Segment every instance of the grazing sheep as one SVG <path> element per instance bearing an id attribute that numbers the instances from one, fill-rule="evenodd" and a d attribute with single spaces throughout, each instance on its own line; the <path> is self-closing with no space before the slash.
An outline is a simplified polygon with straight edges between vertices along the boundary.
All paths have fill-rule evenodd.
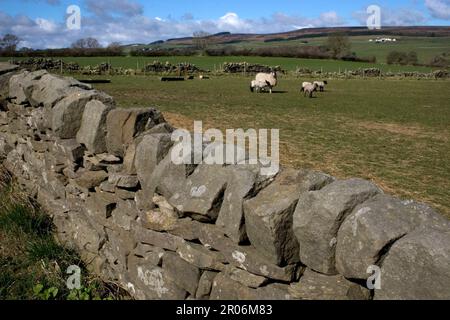
<path id="1" fill-rule="evenodd" d="M 306 97 L 307 93 L 309 96 L 309 98 L 313 98 L 313 92 L 316 91 L 317 91 L 317 87 L 318 87 L 316 83 L 312 84 L 310 84 L 305 86 L 303 92 L 304 90 L 304 96 Z"/>
<path id="2" fill-rule="evenodd" d="M 264 91 L 265 89 L 269 88 L 268 84 L 265 82 L 261 82 L 256 80 L 252 80 L 250 87 L 250 91 L 253 92 L 255 91 L 259 93 L 260 92 Z"/>
<path id="3" fill-rule="evenodd" d="M 303 82 L 302 85 L 301 92 L 304 92 L 305 91 L 305 87 L 313 84 L 310 82 Z"/>
<path id="4" fill-rule="evenodd" d="M 326 81 L 315 81 L 314 84 L 317 84 L 318 89 L 319 87 L 320 92 L 323 92 L 325 88 L 325 84 L 326 85 L 329 83 Z"/>
<path id="5" fill-rule="evenodd" d="M 272 89 L 276 86 L 278 82 L 277 79 L 277 74 L 276 72 L 273 72 L 269 73 L 257 73 L 255 81 L 256 81 L 260 83 L 266 83 L 266 84 L 269 89 L 270 93 L 272 93 Z"/>

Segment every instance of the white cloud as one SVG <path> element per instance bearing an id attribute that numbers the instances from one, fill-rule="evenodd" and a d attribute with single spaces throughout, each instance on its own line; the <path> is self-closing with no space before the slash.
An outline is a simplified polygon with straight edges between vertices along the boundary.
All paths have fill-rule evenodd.
<path id="1" fill-rule="evenodd" d="M 44 31 L 45 32 L 51 32 L 49 33 L 56 31 L 58 28 L 57 24 L 49 20 L 47 20 L 43 18 L 36 18 L 35 21 L 38 27 Z"/>
<path id="2" fill-rule="evenodd" d="M 196 31 L 202 30 L 212 33 L 222 32 L 245 33 L 272 33 L 289 31 L 306 27 L 339 26 L 345 23 L 335 12 L 326 12 L 315 18 L 288 15 L 283 13 L 276 13 L 269 17 L 264 17 L 257 19 L 243 19 L 237 13 L 229 12 L 216 19 L 200 20 L 194 20 L 193 15 L 185 15 L 177 19 L 170 17 L 164 18 L 158 17 L 152 18 L 143 15 L 141 7 L 131 0 L 87 0 L 87 10 L 82 11 L 82 21 L 81 30 L 67 30 L 65 25 L 62 21 L 57 23 L 43 18 L 32 20 L 25 16 L 19 16 L 13 17 L 0 11 L 0 34 L 9 33 L 17 34 L 23 41 L 21 45 L 31 46 L 35 48 L 56 47 L 66 47 L 76 40 L 83 37 L 96 37 L 103 46 L 115 41 L 119 41 L 123 43 L 148 43 L 162 39 L 191 36 Z M 118 14 L 119 10 L 123 15 Z M 119 8 L 128 8 L 123 10 Z"/>
<path id="3" fill-rule="evenodd" d="M 428 9 L 430 13 L 434 18 L 446 20 L 450 20 L 450 0 L 425 0 L 425 4 Z"/>
<path id="4" fill-rule="evenodd" d="M 218 23 L 218 27 L 221 29 L 233 28 L 238 29 L 243 29 L 247 27 L 245 21 L 241 20 L 237 14 L 232 12 L 230 12 L 219 18 Z"/>

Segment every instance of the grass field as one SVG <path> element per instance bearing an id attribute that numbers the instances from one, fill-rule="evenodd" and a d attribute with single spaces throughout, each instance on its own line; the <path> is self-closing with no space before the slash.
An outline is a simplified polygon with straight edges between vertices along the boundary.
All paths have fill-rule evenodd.
<path id="1" fill-rule="evenodd" d="M 390 35 L 391 36 L 354 36 L 350 37 L 351 47 L 351 51 L 356 53 L 360 57 L 376 56 L 378 63 L 386 63 L 386 58 L 389 52 L 394 51 L 408 52 L 413 51 L 417 52 L 420 63 L 428 63 L 434 57 L 443 53 L 450 53 L 450 37 L 398 37 Z M 295 40 L 276 42 L 243 42 L 235 45 L 237 46 L 246 47 L 277 46 L 283 45 L 294 46 L 321 45 L 326 45 L 327 37 L 318 37 L 316 38 L 307 38 L 299 40 Z M 369 39 L 375 39 L 381 37 L 397 38 L 398 42 L 384 43 L 381 44 L 373 42 L 369 42 Z M 302 43 L 302 41 L 308 41 L 308 43 Z"/>
<path id="2" fill-rule="evenodd" d="M 164 111 L 167 119 L 177 126 L 192 129 L 193 120 L 202 120 L 206 126 L 222 129 L 231 128 L 280 128 L 281 155 L 283 164 L 295 167 L 306 167 L 324 171 L 341 178 L 356 176 L 373 180 L 390 193 L 406 198 L 413 198 L 427 202 L 450 218 L 450 81 L 384 80 L 339 80 L 331 81 L 325 93 L 319 93 L 315 99 L 304 98 L 299 92 L 299 84 L 303 79 L 282 78 L 275 94 L 253 94 L 247 89 L 250 78 L 238 77 L 222 77 L 204 81 L 196 80 L 173 83 L 162 83 L 155 77 L 112 77 L 112 83 L 95 87 L 113 95 L 121 107 L 155 106 Z"/>
<path id="3" fill-rule="evenodd" d="M 284 70 L 291 71 L 295 71 L 297 67 L 308 68 L 312 70 L 322 70 L 326 72 L 335 72 L 349 70 L 356 70 L 360 68 L 379 68 L 384 71 L 401 72 L 417 71 L 422 72 L 430 72 L 434 69 L 428 67 L 389 65 L 382 63 L 367 63 L 340 61 L 332 60 L 306 59 L 267 57 L 241 57 L 237 56 L 225 57 L 194 56 L 190 57 L 179 56 L 181 57 L 73 57 L 63 58 L 64 61 L 76 62 L 82 66 L 95 65 L 105 62 L 110 62 L 114 68 L 120 67 L 136 69 L 141 68 L 146 64 L 156 61 L 176 63 L 185 62 L 192 63 L 203 69 L 212 71 L 220 69 L 221 64 L 225 62 L 244 62 L 275 66 L 280 65 Z M 0 58 L 0 61 L 8 61 L 10 58 Z"/>

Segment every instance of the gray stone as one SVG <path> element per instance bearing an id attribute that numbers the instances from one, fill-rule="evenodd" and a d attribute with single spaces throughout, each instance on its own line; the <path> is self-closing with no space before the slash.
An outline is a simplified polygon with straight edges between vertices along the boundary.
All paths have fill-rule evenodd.
<path id="1" fill-rule="evenodd" d="M 116 196 L 121 199 L 126 200 L 135 200 L 136 193 L 133 191 L 131 191 L 124 189 L 117 188 L 115 191 Z"/>
<path id="2" fill-rule="evenodd" d="M 81 90 L 77 92 L 72 93 L 57 103 L 52 111 L 52 128 L 55 135 L 61 138 L 66 139 L 75 138 L 81 126 L 82 118 L 87 103 L 92 100 L 97 100 L 107 105 L 114 105 L 114 101 L 113 98 L 104 93 L 93 90 L 89 91 Z"/>
<path id="3" fill-rule="evenodd" d="M 270 280 L 266 278 L 261 276 L 255 275 L 244 270 L 232 266 L 228 266 L 225 271 L 225 272 L 231 279 L 251 288 L 258 288 L 266 284 Z"/>
<path id="4" fill-rule="evenodd" d="M 116 109 L 110 112 L 107 117 L 107 134 L 106 141 L 108 152 L 119 157 L 123 157 L 125 153 L 126 148 L 138 134 L 142 133 L 146 130 L 149 129 L 163 120 L 161 117 L 160 112 L 152 108 L 140 108 L 138 109 Z"/>
<path id="5" fill-rule="evenodd" d="M 101 183 L 99 187 L 101 191 L 107 192 L 110 193 L 114 193 L 116 188 L 115 187 L 115 186 L 107 181 L 105 181 Z"/>
<path id="6" fill-rule="evenodd" d="M 156 191 L 167 199 L 170 199 L 174 194 L 182 192 L 185 180 L 193 170 L 194 166 L 184 165 L 176 165 L 172 162 L 171 158 L 170 153 L 158 164 L 153 172 L 150 176 L 141 176 L 140 181 L 142 188 L 142 200 L 140 203 L 140 210 L 147 210 L 152 208 L 153 204 L 151 200 Z"/>
<path id="7" fill-rule="evenodd" d="M 338 272 L 347 278 L 358 279 L 366 279 L 370 276 L 367 272 L 368 267 L 374 265 L 378 265 L 383 256 L 385 250 L 397 240 L 404 236 L 418 226 L 417 217 L 412 210 L 403 204 L 400 200 L 384 195 L 379 195 L 371 199 L 356 207 L 352 214 L 348 216 L 341 226 L 338 233 L 336 251 L 336 265 Z"/>
<path id="8" fill-rule="evenodd" d="M 200 240 L 203 245 L 209 248 L 214 248 L 220 252 L 230 264 L 254 274 L 266 277 L 271 279 L 289 282 L 295 278 L 296 265 L 289 265 L 285 267 L 280 267 L 270 263 L 262 256 L 258 252 L 253 246 L 238 246 L 231 240 L 226 237 L 221 229 L 213 225 L 204 225 L 200 231 Z"/>
<path id="9" fill-rule="evenodd" d="M 335 251 L 337 240 L 337 234 L 341 224 L 349 213 L 358 205 L 381 192 L 379 188 L 368 181 L 359 179 L 352 179 L 348 180 L 335 182 L 325 187 L 319 191 L 312 191 L 302 195 L 299 200 L 293 219 L 293 224 L 294 232 L 300 244 L 300 261 L 307 266 L 312 269 L 319 272 L 332 275 L 337 273 L 335 265 Z"/>
<path id="10" fill-rule="evenodd" d="M 164 120 L 159 119 L 158 122 L 160 122 L 160 123 L 156 125 L 150 129 L 145 132 L 146 135 L 159 134 L 171 134 L 175 129 L 172 125 L 166 122 L 161 123 L 161 122 L 162 121 L 166 121 Z"/>
<path id="11" fill-rule="evenodd" d="M 308 300 L 368 300 L 370 296 L 369 290 L 347 280 L 340 275 L 330 276 L 317 273 L 311 270 L 307 269 L 298 283 L 293 283 L 290 285 L 289 292 L 295 299 Z"/>
<path id="12" fill-rule="evenodd" d="M 231 168 L 233 169 L 229 169 L 229 178 L 224 196 L 223 201 L 216 223 L 216 225 L 223 228 L 228 237 L 238 244 L 248 239 L 247 236 L 244 223 L 244 213 L 243 204 L 245 199 L 254 191 L 256 180 L 256 173 L 250 170 Z"/>
<path id="13" fill-rule="evenodd" d="M 202 227 L 202 223 L 199 222 L 191 219 L 192 218 L 184 218 L 182 219 L 178 219 L 173 227 L 168 232 L 172 234 L 180 237 L 186 240 L 192 241 L 194 240 L 198 240 L 200 235 L 200 230 Z"/>
<path id="14" fill-rule="evenodd" d="M 25 92 L 29 92 L 35 82 L 48 73 L 44 70 L 38 70 L 40 71 L 31 72 L 25 71 L 11 77 L 9 84 L 9 98 L 16 104 L 25 104 L 28 102 L 28 98 Z"/>
<path id="15" fill-rule="evenodd" d="M 137 144 L 139 139 L 136 139 L 128 145 L 125 151 L 124 157 L 123 160 L 123 168 L 122 168 L 124 173 L 132 175 L 136 175 L 137 174 L 137 170 L 135 164 L 136 152 Z"/>
<path id="16" fill-rule="evenodd" d="M 117 207 L 112 211 L 111 216 L 113 224 L 127 231 L 130 231 L 134 222 L 138 218 L 139 212 L 136 207 L 135 201 L 125 200 L 117 200 Z"/>
<path id="17" fill-rule="evenodd" d="M 116 231 L 106 228 L 107 240 L 101 251 L 109 262 L 109 265 L 119 273 L 124 273 L 127 267 L 127 261 L 128 257 L 134 248 L 135 244 L 134 240 L 130 235 L 130 233 L 123 230 Z"/>
<path id="18" fill-rule="evenodd" d="M 244 286 L 241 284 L 233 280 L 223 273 L 219 273 L 214 279 L 212 288 L 210 296 L 210 300 L 253 300 L 255 294 L 254 290 Z"/>
<path id="19" fill-rule="evenodd" d="M 132 293 L 140 299 L 157 300 L 182 300 L 186 298 L 187 292 L 175 284 L 167 275 L 165 271 L 161 267 L 155 266 L 150 263 L 145 259 L 141 259 L 134 256 L 129 262 L 129 277 L 130 279 L 127 286 Z"/>
<path id="20" fill-rule="evenodd" d="M 83 158 L 86 148 L 79 143 L 74 139 L 60 139 L 55 142 L 55 151 L 57 152 L 61 152 L 64 156 L 68 158 L 68 160 L 74 163 L 78 162 Z"/>
<path id="21" fill-rule="evenodd" d="M 431 227 L 422 227 L 407 235 L 393 244 L 383 261 L 381 267 L 381 290 L 375 290 L 375 300 L 450 300 L 450 229 L 444 230 Z"/>
<path id="22" fill-rule="evenodd" d="M 19 66 L 17 65 L 6 62 L 1 62 L 0 65 L 0 75 L 2 75 L 15 71 L 19 69 Z"/>
<path id="23" fill-rule="evenodd" d="M 299 248 L 297 240 L 294 235 L 292 228 L 293 213 L 300 194 L 313 190 L 318 190 L 332 181 L 331 177 L 327 175 L 310 171 L 300 171 L 292 169 L 285 169 L 276 177 L 274 182 L 264 189 L 255 197 L 245 202 L 244 207 L 247 233 L 251 243 L 258 251 L 272 263 L 280 266 L 299 262 Z"/>
<path id="24" fill-rule="evenodd" d="M 82 188 L 87 189 L 91 189 L 99 185 L 108 178 L 108 174 L 104 171 L 87 171 L 83 173 L 76 179 L 75 180 L 76 184 Z"/>
<path id="25" fill-rule="evenodd" d="M 166 253 L 163 258 L 163 263 L 162 267 L 165 271 L 168 277 L 172 279 L 178 286 L 184 289 L 192 295 L 195 295 L 200 277 L 200 269 L 193 265 L 180 258 L 177 254 L 171 253 Z"/>
<path id="26" fill-rule="evenodd" d="M 45 210 L 46 213 L 52 217 L 60 216 L 63 215 L 66 210 L 62 209 L 64 205 L 63 200 L 57 198 L 43 188 L 39 188 L 38 191 L 37 196 L 37 200 L 42 210 Z"/>
<path id="27" fill-rule="evenodd" d="M 55 104 L 70 94 L 84 90 L 91 90 L 92 88 L 90 85 L 84 84 L 72 78 L 61 77 L 51 74 L 44 74 L 39 80 L 34 82 L 33 86 L 26 88 L 25 93 L 32 107 L 37 107 L 42 106 L 45 108 L 53 108 Z"/>
<path id="28" fill-rule="evenodd" d="M 177 248 L 185 241 L 181 238 L 167 233 L 159 232 L 143 228 L 138 222 L 133 222 L 131 228 L 133 232 L 135 237 L 139 242 L 148 244 L 165 249 L 172 251 L 177 251 Z"/>
<path id="29" fill-rule="evenodd" d="M 99 232 L 90 222 L 88 218 L 84 214 L 75 212 L 69 215 L 70 219 L 71 235 L 78 249 L 82 252 L 86 251 L 94 254 L 98 254 L 98 252 L 106 241 L 105 235 L 103 232 Z"/>
<path id="30" fill-rule="evenodd" d="M 268 300 L 272 301 L 279 300 L 293 300 L 293 298 L 289 290 L 290 289 L 289 285 L 278 283 L 273 283 L 255 290 L 253 300 Z"/>
<path id="31" fill-rule="evenodd" d="M 195 295 L 195 298 L 200 300 L 204 300 L 208 299 L 212 288 L 213 282 L 218 273 L 217 272 L 209 271 L 204 271 L 201 276 L 198 285 L 197 291 Z"/>
<path id="32" fill-rule="evenodd" d="M 413 200 L 406 200 L 401 203 L 408 208 L 411 212 L 413 212 L 418 224 L 422 226 L 431 227 L 435 229 L 441 230 L 445 231 L 450 229 L 450 220 L 446 218 L 437 212 L 428 205 L 423 203 L 419 203 Z"/>
<path id="33" fill-rule="evenodd" d="M 151 245 L 140 243 L 139 242 L 133 252 L 134 255 L 141 258 L 145 258 L 147 262 L 155 266 L 161 266 L 162 264 L 162 259 L 165 254 L 165 250 Z"/>
<path id="34" fill-rule="evenodd" d="M 0 137 L 0 160 L 2 160 L 2 162 L 13 149 L 13 148 L 4 137 Z"/>
<path id="35" fill-rule="evenodd" d="M 35 152 L 42 153 L 49 151 L 49 149 L 50 147 L 48 142 L 44 141 L 38 141 L 32 140 L 28 142 L 31 149 L 32 148 Z"/>
<path id="36" fill-rule="evenodd" d="M 102 102 L 97 100 L 92 100 L 87 103 L 82 117 L 80 129 L 77 133 L 76 138 L 78 142 L 86 146 L 87 150 L 94 154 L 103 153 L 107 151 L 106 144 L 106 120 L 107 114 L 115 107 L 112 105 L 106 105 Z"/>
<path id="37" fill-rule="evenodd" d="M 17 74 L 17 72 L 13 72 L 16 70 L 10 70 L 7 72 L 1 73 L 0 76 L 0 104 L 1 104 L 8 98 L 9 94 L 9 84 L 11 77 Z"/>
<path id="38" fill-rule="evenodd" d="M 85 155 L 83 158 L 83 165 L 85 169 L 92 171 L 108 170 L 109 173 L 117 173 L 117 171 L 120 171 L 120 161 L 121 162 L 120 158 L 107 154 L 98 154 L 96 155 Z M 118 170 L 112 170 L 110 169 L 115 168 L 116 165 L 119 166 Z"/>
<path id="39" fill-rule="evenodd" d="M 193 265 L 197 266 L 198 268 L 210 270 L 218 270 L 220 271 L 224 269 L 224 264 L 225 260 L 221 253 L 214 251 L 212 251 L 202 245 L 188 242 L 183 242 L 178 246 L 177 251 L 178 255 L 184 260 Z"/>
<path id="40" fill-rule="evenodd" d="M 178 220 L 178 216 L 173 207 L 161 196 L 155 195 L 153 198 L 156 208 L 146 211 L 143 220 L 143 225 L 147 228 L 157 231 L 169 231 L 175 228 Z"/>
<path id="41" fill-rule="evenodd" d="M 117 203 L 118 201 L 114 195 L 109 193 L 101 192 L 94 192 L 89 194 L 89 196 L 86 200 L 85 209 L 86 207 L 86 214 L 96 223 L 103 226 L 107 226 L 111 227 L 112 225 L 111 219 L 113 211 L 117 208 Z"/>
<path id="42" fill-rule="evenodd" d="M 157 134 L 153 135 L 144 135 L 136 148 L 134 159 L 134 163 L 139 180 L 143 186 L 148 186 L 148 181 L 156 167 L 168 153 L 172 143 L 171 138 L 169 134 Z M 127 151 L 127 158 L 132 158 L 132 143 Z M 127 159 L 128 163 L 132 160 L 131 159 Z M 130 169 L 132 172 L 132 168 L 129 164 Z"/>
<path id="43" fill-rule="evenodd" d="M 179 193 L 174 194 L 168 201 L 173 206 L 180 212 L 188 214 L 195 219 L 215 221 L 218 215 L 223 198 L 227 181 L 228 172 L 224 167 L 216 165 L 210 165 L 204 164 L 198 166 L 192 175 L 188 177 L 184 183 L 183 190 Z"/>
<path id="44" fill-rule="evenodd" d="M 30 127 L 35 129 L 39 131 L 40 132 L 44 132 L 51 128 L 51 110 L 47 108 L 41 108 L 35 108 L 31 110 L 30 117 L 28 117 L 28 121 L 27 122 Z"/>
<path id="45" fill-rule="evenodd" d="M 136 175 L 130 175 L 118 173 L 110 173 L 109 175 L 108 182 L 113 185 L 117 187 L 122 188 L 133 189 L 137 187 L 139 183 L 138 179 Z"/>

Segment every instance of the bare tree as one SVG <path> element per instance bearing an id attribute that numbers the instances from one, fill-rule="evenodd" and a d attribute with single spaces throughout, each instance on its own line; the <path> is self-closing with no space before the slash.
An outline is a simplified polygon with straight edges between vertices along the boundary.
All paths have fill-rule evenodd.
<path id="1" fill-rule="evenodd" d="M 113 42 L 109 44 L 107 48 L 110 49 L 117 49 L 122 47 L 120 46 L 122 46 L 120 42 Z"/>
<path id="2" fill-rule="evenodd" d="M 101 48 L 101 46 L 97 39 L 89 37 L 90 38 L 86 38 L 80 39 L 76 41 L 72 44 L 72 48 L 79 49 L 92 49 Z"/>
<path id="3" fill-rule="evenodd" d="M 210 40 L 210 33 L 203 31 L 198 31 L 193 33 L 193 44 L 197 49 L 204 50 L 209 46 Z"/>
<path id="4" fill-rule="evenodd" d="M 17 47 L 17 46 L 20 42 L 20 39 L 15 35 L 11 34 L 7 34 L 2 38 L 0 40 L 0 47 L 2 51 L 10 53 L 14 53 L 16 51 Z"/>
<path id="5" fill-rule="evenodd" d="M 120 42 L 111 42 L 107 47 L 107 51 L 112 55 L 120 55 L 122 52 L 123 51 L 122 46 Z"/>
<path id="6" fill-rule="evenodd" d="M 327 40 L 327 47 L 330 51 L 333 57 L 334 58 L 338 58 L 346 55 L 349 54 L 351 46 L 349 38 L 347 34 L 341 33 L 333 33 L 335 34 L 330 34 Z"/>

